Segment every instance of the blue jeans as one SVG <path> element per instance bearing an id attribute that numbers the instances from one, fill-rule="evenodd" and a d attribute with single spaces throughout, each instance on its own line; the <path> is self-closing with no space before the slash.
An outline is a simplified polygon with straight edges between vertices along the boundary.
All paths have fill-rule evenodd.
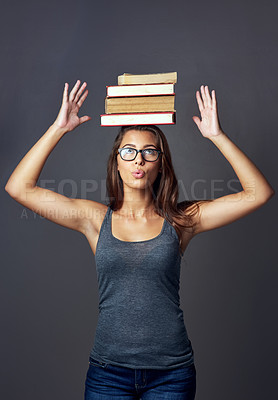
<path id="1" fill-rule="evenodd" d="M 88 368 L 85 384 L 85 400 L 108 400 L 112 399 L 125 400 L 194 400 L 196 391 L 196 371 L 194 363 L 188 366 L 171 369 L 135 369 L 117 366 L 106 363 L 102 363 L 90 357 L 89 360 L 89 370 Z"/>

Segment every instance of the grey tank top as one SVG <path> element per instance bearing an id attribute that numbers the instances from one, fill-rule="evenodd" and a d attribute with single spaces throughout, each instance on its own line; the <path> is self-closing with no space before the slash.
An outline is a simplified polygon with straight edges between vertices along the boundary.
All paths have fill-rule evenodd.
<path id="1" fill-rule="evenodd" d="M 112 209 L 108 206 L 106 214 L 102 223 L 95 255 L 95 259 L 99 293 L 99 312 L 93 347 L 89 355 L 99 361 L 119 366 L 138 369 L 169 369 L 191 365 L 194 361 L 193 351 L 184 322 L 179 296 L 181 256 L 179 252 L 179 245 L 178 236 L 173 226 L 165 218 L 160 234 L 154 238 L 148 240 L 132 242 L 122 241 L 112 235 L 111 223 Z"/>

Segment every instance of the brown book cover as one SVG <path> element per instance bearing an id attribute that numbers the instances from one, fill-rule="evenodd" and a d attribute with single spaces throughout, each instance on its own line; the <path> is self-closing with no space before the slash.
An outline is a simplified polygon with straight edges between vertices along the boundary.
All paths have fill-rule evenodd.
<path id="1" fill-rule="evenodd" d="M 150 112 L 160 112 L 171 111 L 175 112 L 174 104 L 175 100 L 175 95 L 169 95 L 165 96 L 149 96 L 125 97 L 105 98 L 105 114 L 122 113 L 127 113 Z"/>
<path id="2" fill-rule="evenodd" d="M 177 72 L 168 72 L 170 73 L 166 73 L 144 74 L 133 74 L 125 73 L 122 75 L 118 76 L 118 85 L 144 84 L 163 83 L 176 83 L 177 81 Z"/>

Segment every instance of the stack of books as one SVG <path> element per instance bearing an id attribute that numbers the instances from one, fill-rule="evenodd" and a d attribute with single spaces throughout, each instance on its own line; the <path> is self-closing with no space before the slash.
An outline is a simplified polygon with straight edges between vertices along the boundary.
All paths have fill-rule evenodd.
<path id="1" fill-rule="evenodd" d="M 118 86 L 106 86 L 105 113 L 101 115 L 101 126 L 145 125 L 175 124 L 176 120 L 175 99 L 174 85 L 177 81 L 177 72 L 165 73 L 138 75 L 126 73 L 122 75 L 118 76 Z"/>

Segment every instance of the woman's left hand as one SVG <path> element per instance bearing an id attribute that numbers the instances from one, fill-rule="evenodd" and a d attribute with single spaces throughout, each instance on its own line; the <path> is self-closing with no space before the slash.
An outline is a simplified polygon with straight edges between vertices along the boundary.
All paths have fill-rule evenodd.
<path id="1" fill-rule="evenodd" d="M 196 116 L 192 117 L 197 126 L 204 137 L 209 138 L 209 139 L 219 135 L 223 134 L 220 124 L 217 111 L 217 105 L 215 93 L 215 90 L 212 90 L 212 97 L 210 94 L 208 86 L 203 86 L 202 84 L 201 88 L 201 95 L 199 91 L 196 92 L 196 97 L 202 119 Z"/>

